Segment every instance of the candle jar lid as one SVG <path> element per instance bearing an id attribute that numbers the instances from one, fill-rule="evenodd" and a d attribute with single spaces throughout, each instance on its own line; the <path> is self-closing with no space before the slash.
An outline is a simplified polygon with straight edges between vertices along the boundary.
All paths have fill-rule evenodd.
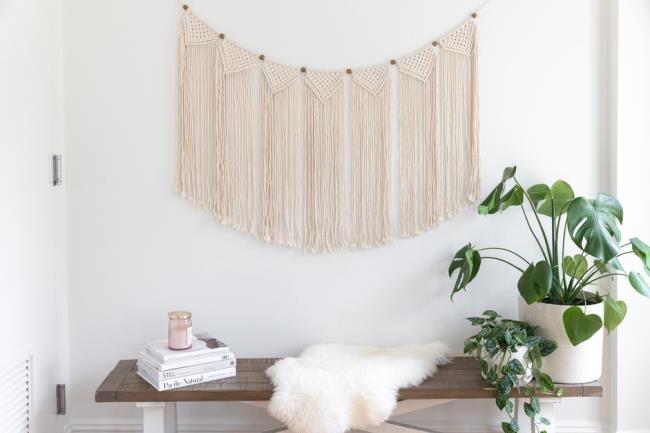
<path id="1" fill-rule="evenodd" d="M 168 313 L 168 318 L 171 319 L 182 320 L 186 320 L 191 319 L 192 315 L 192 313 L 188 311 L 173 311 Z"/>

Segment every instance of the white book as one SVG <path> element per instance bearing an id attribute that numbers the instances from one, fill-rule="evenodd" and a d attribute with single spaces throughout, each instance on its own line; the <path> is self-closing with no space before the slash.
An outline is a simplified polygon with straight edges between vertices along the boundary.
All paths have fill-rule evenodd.
<path id="1" fill-rule="evenodd" d="M 154 366 L 148 363 L 142 359 L 138 359 L 137 365 L 138 369 L 141 369 L 151 377 L 157 380 L 166 380 L 195 374 L 206 373 L 211 371 L 234 367 L 236 366 L 236 359 L 232 358 L 208 363 L 168 370 L 161 371 Z"/>
<path id="2" fill-rule="evenodd" d="M 148 375 L 145 371 L 138 369 L 137 372 L 142 378 L 159 391 L 169 390 L 198 384 L 236 376 L 236 370 L 233 366 L 229 368 L 223 369 L 205 373 L 197 374 L 166 380 L 155 380 Z"/>
<path id="3" fill-rule="evenodd" d="M 155 370 L 165 371 L 192 366 L 205 364 L 225 360 L 231 360 L 235 359 L 235 354 L 229 351 L 225 352 L 213 353 L 206 355 L 171 361 L 163 363 L 156 359 L 147 351 L 140 351 L 138 358 L 157 369 Z"/>
<path id="4" fill-rule="evenodd" d="M 183 350 L 175 350 L 168 348 L 168 340 L 157 340 L 145 343 L 145 348 L 148 353 L 161 362 L 165 363 L 169 361 L 182 359 L 201 356 L 210 354 L 221 353 L 229 351 L 229 347 L 224 343 L 214 338 L 205 335 L 204 337 L 193 339 L 191 347 Z"/>

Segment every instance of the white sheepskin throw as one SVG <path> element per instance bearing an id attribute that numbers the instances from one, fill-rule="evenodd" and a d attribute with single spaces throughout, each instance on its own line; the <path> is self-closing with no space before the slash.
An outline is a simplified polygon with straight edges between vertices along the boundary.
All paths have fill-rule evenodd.
<path id="1" fill-rule="evenodd" d="M 269 413 L 281 421 L 294 433 L 343 433 L 351 429 L 361 429 L 370 425 L 379 425 L 389 418 L 396 405 L 399 388 L 418 385 L 427 377 L 435 373 L 439 364 L 445 363 L 449 348 L 443 343 L 435 342 L 426 344 L 391 347 L 352 346 L 333 344 L 322 344 L 309 347 L 297 358 L 288 357 L 280 361 L 266 371 L 274 386 L 274 393 L 269 405 Z"/>

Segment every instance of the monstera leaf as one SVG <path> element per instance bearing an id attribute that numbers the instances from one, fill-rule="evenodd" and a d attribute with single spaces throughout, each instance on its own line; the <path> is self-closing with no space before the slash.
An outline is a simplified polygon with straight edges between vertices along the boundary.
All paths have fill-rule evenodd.
<path id="1" fill-rule="evenodd" d="M 479 205 L 478 209 L 480 215 L 494 214 L 498 212 L 501 207 L 502 201 L 502 195 L 506 182 L 516 174 L 516 166 L 512 166 L 505 169 L 504 170 L 501 181 L 497 185 Z"/>
<path id="2" fill-rule="evenodd" d="M 521 276 L 518 282 L 518 290 L 522 297 L 529 305 L 533 303 L 538 302 L 544 299 L 550 290 L 552 281 L 552 272 L 549 264 L 545 261 L 541 261 L 530 265 Z"/>
<path id="3" fill-rule="evenodd" d="M 623 210 L 617 199 L 611 195 L 600 193 L 595 200 L 589 200 L 582 197 L 574 199 L 568 207 L 567 216 L 567 225 L 570 236 L 577 246 L 587 253 L 607 263 L 617 255 L 619 249 L 620 235 L 618 224 L 623 222 Z"/>
<path id="4" fill-rule="evenodd" d="M 595 259 L 594 262 L 597 268 L 599 273 L 602 274 L 611 273 L 617 271 L 625 272 L 625 270 L 620 262 L 618 258 L 615 257 L 608 262 L 604 262 L 598 259 Z"/>
<path id="5" fill-rule="evenodd" d="M 634 254 L 642 260 L 646 272 L 650 273 L 650 246 L 649 246 L 637 238 L 632 238 L 630 241 L 632 245 L 632 249 Z"/>
<path id="6" fill-rule="evenodd" d="M 511 206 L 518 206 L 522 204 L 524 199 L 524 191 L 519 185 L 515 185 L 502 197 L 501 202 L 501 209 L 502 211 L 506 209 Z"/>
<path id="7" fill-rule="evenodd" d="M 467 285 L 474 279 L 480 267 L 481 259 L 479 252 L 473 248 L 471 244 L 467 244 L 458 251 L 453 258 L 448 271 L 450 278 L 457 269 L 458 273 L 452 292 L 451 297 L 453 299 L 454 294 L 461 290 L 466 289 Z"/>
<path id="8" fill-rule="evenodd" d="M 610 334 L 623 320 L 627 312 L 627 308 L 626 304 L 622 301 L 617 301 L 607 295 L 605 302 L 604 309 L 604 326 Z"/>
<path id="9" fill-rule="evenodd" d="M 563 314 L 563 321 L 567 335 L 572 345 L 576 346 L 582 342 L 587 340 L 593 336 L 602 326 L 602 319 L 596 314 L 592 314 L 586 315 L 579 306 L 570 306 Z"/>
<path id="10" fill-rule="evenodd" d="M 538 213 L 548 216 L 552 216 L 553 212 L 557 216 L 566 212 L 567 208 L 566 205 L 574 199 L 574 193 L 570 185 L 566 182 L 562 180 L 557 180 L 550 188 L 544 184 L 539 184 L 531 186 L 527 192 L 534 206 Z"/>
<path id="11" fill-rule="evenodd" d="M 647 297 L 650 297 L 650 287 L 641 274 L 633 271 L 628 274 L 628 280 L 634 289 L 641 294 Z"/>
<path id="12" fill-rule="evenodd" d="M 563 265 L 564 273 L 568 276 L 572 278 L 581 278 L 586 272 L 588 268 L 588 264 L 586 259 L 581 254 L 577 254 L 573 257 L 569 256 L 564 257 L 563 261 Z"/>

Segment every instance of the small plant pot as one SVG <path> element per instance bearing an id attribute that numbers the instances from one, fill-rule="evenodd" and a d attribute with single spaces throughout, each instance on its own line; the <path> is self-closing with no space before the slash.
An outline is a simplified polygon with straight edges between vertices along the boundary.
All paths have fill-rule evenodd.
<path id="1" fill-rule="evenodd" d="M 526 371 L 521 375 L 516 375 L 519 380 L 518 385 L 522 386 L 528 384 L 533 378 L 531 366 L 530 366 L 528 361 L 524 358 L 528 350 L 526 347 L 521 347 L 515 352 L 509 352 L 505 360 L 502 360 L 500 356 L 493 357 L 487 360 L 489 367 L 504 365 L 513 358 L 519 360 L 524 367 Z M 483 378 L 487 379 L 485 373 L 482 373 Z M 500 378 L 502 376 L 500 372 L 498 372 Z M 497 371 L 499 370 L 497 367 Z"/>
<path id="2" fill-rule="evenodd" d="M 524 321 L 533 326 L 539 327 L 537 334 L 553 340 L 558 344 L 557 349 L 550 355 L 544 358 L 542 370 L 553 378 L 556 383 L 572 384 L 596 381 L 601 377 L 602 371 L 603 343 L 604 333 L 602 328 L 589 339 L 576 346 L 572 345 L 566 334 L 563 321 L 563 315 L 568 306 L 543 303 L 535 303 L 529 306 L 523 299 L 519 298 L 519 304 L 520 320 Z M 602 320 L 604 313 L 604 302 L 585 306 L 587 314 L 597 314 Z"/>

